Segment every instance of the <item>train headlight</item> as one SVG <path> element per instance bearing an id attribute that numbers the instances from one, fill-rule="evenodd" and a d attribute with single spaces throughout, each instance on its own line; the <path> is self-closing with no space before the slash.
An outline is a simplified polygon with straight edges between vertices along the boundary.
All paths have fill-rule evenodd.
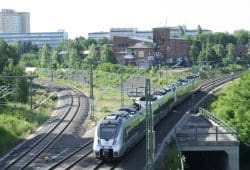
<path id="1" fill-rule="evenodd" d="M 113 145 L 115 145 L 117 141 L 117 139 L 114 139 L 113 141 Z"/>

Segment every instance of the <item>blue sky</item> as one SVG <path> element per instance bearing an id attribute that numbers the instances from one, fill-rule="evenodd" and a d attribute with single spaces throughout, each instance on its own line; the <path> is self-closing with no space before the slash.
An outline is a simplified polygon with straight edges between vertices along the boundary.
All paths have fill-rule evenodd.
<path id="1" fill-rule="evenodd" d="M 189 28 L 197 28 L 197 25 L 201 25 L 202 28 L 207 28 L 214 31 L 227 32 L 233 32 L 234 30 L 243 29 L 250 30 L 250 13 L 249 8 L 250 4 L 250 0 L 0 0 L 0 9 L 5 8 L 15 9 L 17 11 L 23 11 L 30 12 L 31 18 L 31 31 L 34 32 L 57 31 L 59 29 L 63 29 L 69 33 L 69 37 L 73 38 L 77 36 L 83 36 L 87 37 L 87 32 L 108 31 L 110 27 L 136 27 L 141 30 L 148 30 L 154 27 L 163 26 L 170 26 L 185 25 Z"/>

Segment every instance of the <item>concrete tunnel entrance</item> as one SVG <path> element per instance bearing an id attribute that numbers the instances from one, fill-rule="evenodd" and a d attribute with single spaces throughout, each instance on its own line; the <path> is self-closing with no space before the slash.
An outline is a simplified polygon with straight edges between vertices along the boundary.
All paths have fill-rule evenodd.
<path id="1" fill-rule="evenodd" d="M 186 162 L 185 160 L 185 165 L 187 165 L 185 168 L 185 170 L 226 170 L 228 169 L 227 164 L 228 166 L 228 157 L 226 152 L 222 151 L 184 151 L 183 153 L 185 156 Z"/>

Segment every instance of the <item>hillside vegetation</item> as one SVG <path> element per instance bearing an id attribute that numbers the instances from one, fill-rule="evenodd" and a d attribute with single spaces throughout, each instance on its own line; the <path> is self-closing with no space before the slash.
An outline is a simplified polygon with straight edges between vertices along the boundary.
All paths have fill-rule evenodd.
<path id="1" fill-rule="evenodd" d="M 221 118 L 227 123 L 231 125 L 236 127 L 239 131 L 238 137 L 245 145 L 250 146 L 250 68 L 248 71 L 237 80 L 231 84 L 217 96 L 211 104 L 211 111 Z"/>

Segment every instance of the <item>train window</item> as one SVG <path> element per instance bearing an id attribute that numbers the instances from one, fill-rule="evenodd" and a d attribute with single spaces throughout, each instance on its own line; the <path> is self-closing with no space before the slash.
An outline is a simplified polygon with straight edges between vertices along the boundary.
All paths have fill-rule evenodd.
<path id="1" fill-rule="evenodd" d="M 101 126 L 100 133 L 100 138 L 103 139 L 114 139 L 116 137 L 117 125 L 113 124 L 105 124 Z"/>

